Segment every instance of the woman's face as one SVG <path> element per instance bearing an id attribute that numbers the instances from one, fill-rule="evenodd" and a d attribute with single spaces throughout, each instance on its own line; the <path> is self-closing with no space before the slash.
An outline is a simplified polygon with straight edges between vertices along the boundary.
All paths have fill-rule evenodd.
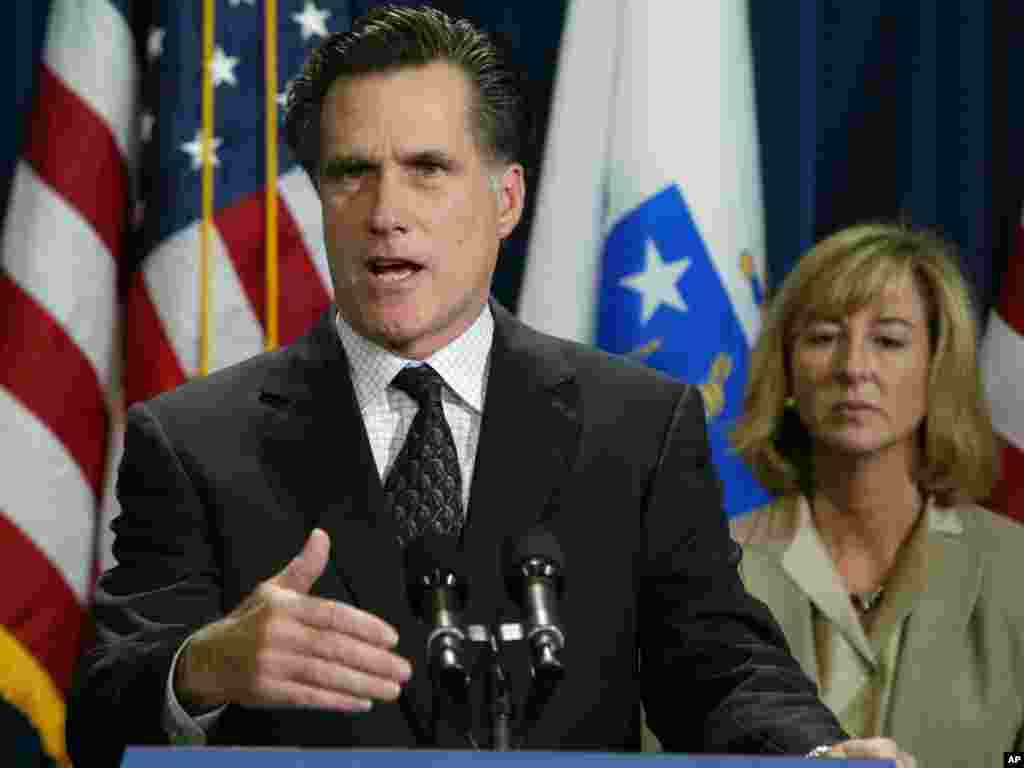
<path id="1" fill-rule="evenodd" d="M 859 457 L 893 451 L 904 452 L 908 458 L 916 458 L 917 444 L 916 435 L 927 410 L 931 342 L 925 303 L 915 281 L 909 276 L 888 288 L 876 301 L 843 318 L 813 318 L 797 330 L 790 353 L 790 380 L 798 414 L 810 434 L 815 454 L 828 453 Z"/>

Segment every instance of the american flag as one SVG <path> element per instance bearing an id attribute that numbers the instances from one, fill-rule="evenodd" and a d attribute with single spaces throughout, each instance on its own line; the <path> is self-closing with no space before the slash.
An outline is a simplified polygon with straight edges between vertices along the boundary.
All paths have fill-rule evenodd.
<path id="1" fill-rule="evenodd" d="M 1003 441 L 1001 479 L 993 495 L 992 504 L 995 509 L 1024 522 L 1024 397 L 1021 393 L 1024 382 L 1024 304 L 1019 300 L 1024 294 L 1024 212 L 1017 228 L 1016 248 L 1010 259 L 1003 281 L 1001 301 L 998 309 L 991 314 L 982 349 L 982 365 L 996 429 Z"/>
<path id="2" fill-rule="evenodd" d="M 0 488 L 0 554 L 10 578 L 0 598 L 0 695 L 24 712 L 51 758 L 66 763 L 63 740 L 64 700 L 87 625 L 87 607 L 97 569 L 108 564 L 107 522 L 117 509 L 111 493 L 124 407 L 201 374 L 200 272 L 204 19 L 215 19 L 208 71 L 213 96 L 212 151 L 213 206 L 209 241 L 209 371 L 233 363 L 264 349 L 267 316 L 265 191 L 267 176 L 264 43 L 276 36 L 277 80 L 271 93 L 278 121 L 286 87 L 312 49 L 328 34 L 348 28 L 353 14 L 373 4 L 328 0 L 205 0 L 134 3 L 130 0 L 53 0 L 43 63 L 28 139 L 13 182 L 0 253 L 0 448 L 5 470 Z M 329 302 L 330 289 L 317 200 L 310 182 L 281 143 L 277 148 L 278 342 L 286 343 L 306 330 Z M 266 34 L 263 16 L 276 5 L 274 34 Z"/>

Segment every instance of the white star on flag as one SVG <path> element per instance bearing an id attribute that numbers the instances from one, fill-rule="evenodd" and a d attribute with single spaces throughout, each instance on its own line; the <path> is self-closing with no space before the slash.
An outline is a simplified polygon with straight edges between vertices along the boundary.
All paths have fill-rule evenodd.
<path id="1" fill-rule="evenodd" d="M 214 87 L 225 83 L 233 86 L 237 86 L 237 80 L 234 73 L 234 69 L 238 64 L 239 60 L 238 57 L 227 56 L 223 49 L 218 46 L 215 50 L 211 63 L 211 74 Z"/>
<path id="2" fill-rule="evenodd" d="M 198 170 L 202 168 L 202 133 L 200 129 L 192 141 L 186 142 L 181 145 L 181 149 L 191 157 L 192 161 L 192 170 Z M 219 167 L 219 160 L 216 153 L 222 143 L 222 139 L 218 137 L 212 137 L 212 146 L 210 151 L 212 166 Z"/>
<path id="3" fill-rule="evenodd" d="M 154 27 L 150 29 L 147 41 L 147 58 L 152 61 L 162 55 L 163 51 L 163 43 L 165 32 L 164 28 Z"/>
<path id="4" fill-rule="evenodd" d="M 682 312 L 687 312 L 688 308 L 676 284 L 679 279 L 690 265 L 689 259 L 682 259 L 672 262 L 665 262 L 653 241 L 648 238 L 645 251 L 645 268 L 643 272 L 635 273 L 621 279 L 620 284 L 642 294 L 642 324 L 646 324 L 662 304 L 675 308 Z"/>
<path id="5" fill-rule="evenodd" d="M 292 17 L 301 27 L 302 40 L 307 40 L 315 35 L 327 38 L 328 32 L 326 26 L 326 21 L 331 15 L 330 11 L 324 10 L 319 10 L 311 0 L 307 0 L 301 13 L 293 13 Z"/>
<path id="6" fill-rule="evenodd" d="M 234 7 L 238 7 L 242 3 L 252 6 L 255 2 L 255 0 L 229 0 L 230 6 Z"/>

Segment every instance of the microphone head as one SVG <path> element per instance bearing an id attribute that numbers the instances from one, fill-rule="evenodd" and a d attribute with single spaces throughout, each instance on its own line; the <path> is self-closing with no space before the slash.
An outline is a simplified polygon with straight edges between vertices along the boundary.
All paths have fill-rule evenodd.
<path id="1" fill-rule="evenodd" d="M 538 525 L 528 530 L 518 539 L 509 538 L 505 542 L 502 553 L 502 571 L 510 594 L 517 596 L 521 594 L 524 577 L 532 576 L 542 576 L 550 578 L 554 583 L 557 591 L 561 593 L 564 583 L 565 557 L 556 537 L 548 528 Z"/>
<path id="2" fill-rule="evenodd" d="M 463 603 L 466 598 L 467 587 L 461 575 L 464 571 L 462 564 L 462 555 L 458 547 L 457 537 L 428 531 L 407 544 L 404 555 L 406 588 L 409 600 L 420 618 L 429 618 L 425 615 L 426 607 L 424 597 L 432 590 L 449 587 Z"/>

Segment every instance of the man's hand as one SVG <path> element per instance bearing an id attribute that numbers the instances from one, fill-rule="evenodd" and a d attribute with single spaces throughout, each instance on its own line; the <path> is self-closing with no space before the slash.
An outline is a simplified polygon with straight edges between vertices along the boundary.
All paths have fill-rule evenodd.
<path id="1" fill-rule="evenodd" d="M 912 755 L 901 750 L 896 742 L 890 738 L 880 738 L 852 739 L 832 746 L 828 756 L 855 759 L 890 759 L 895 761 L 898 768 L 916 768 L 916 760 Z"/>
<path id="2" fill-rule="evenodd" d="M 232 613 L 196 632 L 179 657 L 174 680 L 175 695 L 189 710 L 209 710 L 228 702 L 252 706 L 290 706 L 352 711 L 370 710 L 373 700 L 395 700 L 411 674 L 410 662 L 390 651 L 398 642 L 397 632 L 387 623 L 373 615 L 343 603 L 309 596 L 309 591 L 326 566 L 331 541 L 323 530 L 313 530 L 301 553 L 278 574 L 261 584 Z"/>

